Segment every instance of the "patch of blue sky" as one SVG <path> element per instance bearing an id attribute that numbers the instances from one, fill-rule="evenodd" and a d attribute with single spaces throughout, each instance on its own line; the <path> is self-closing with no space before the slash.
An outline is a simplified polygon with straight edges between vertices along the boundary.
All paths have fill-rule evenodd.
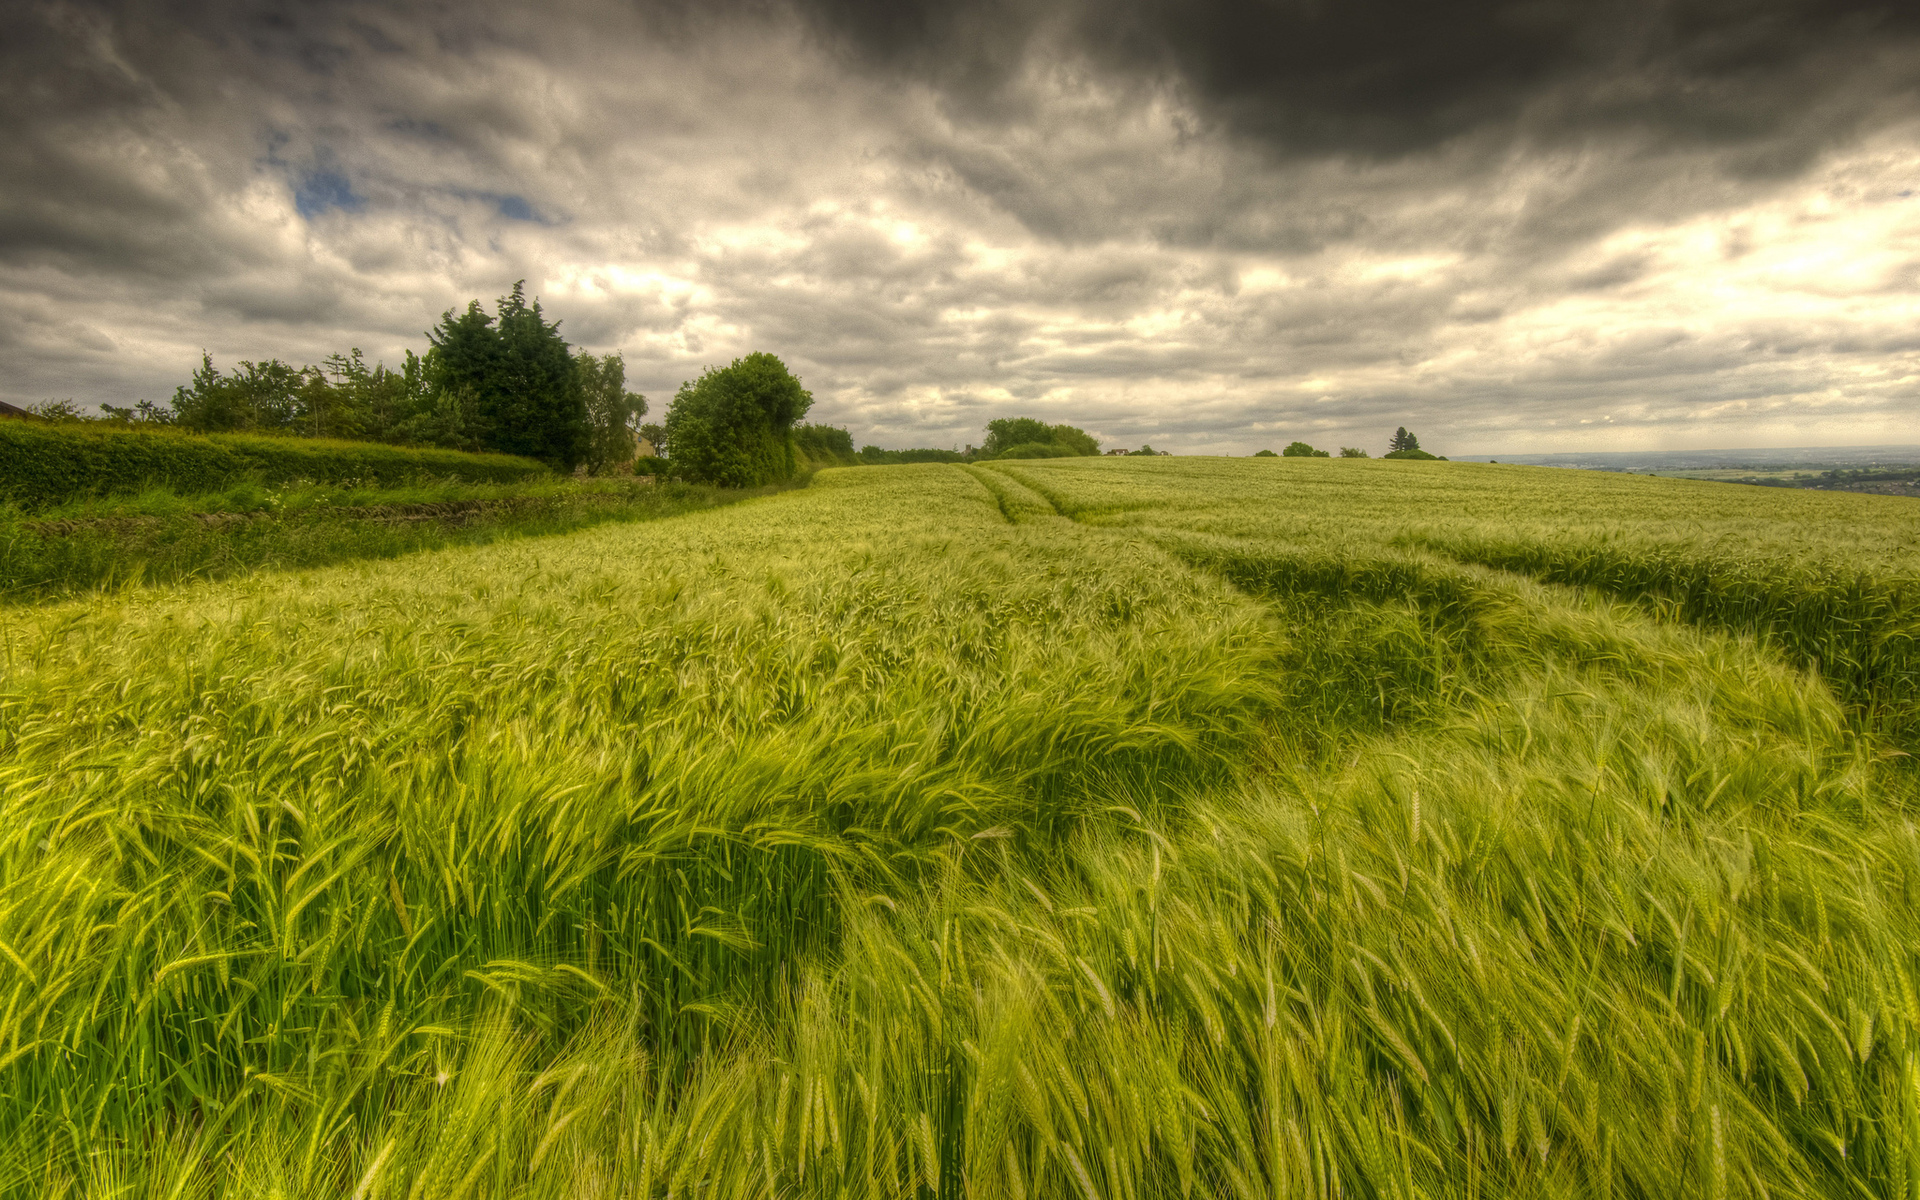
<path id="1" fill-rule="evenodd" d="M 294 196 L 296 210 L 303 217 L 310 220 L 332 209 L 357 213 L 366 207 L 366 199 L 353 191 L 350 180 L 336 171 L 321 170 L 308 173 L 296 182 Z"/>
<path id="2" fill-rule="evenodd" d="M 540 218 L 525 198 L 516 194 L 505 194 L 494 197 L 496 208 L 500 215 L 512 220 L 531 222 L 539 222 Z"/>

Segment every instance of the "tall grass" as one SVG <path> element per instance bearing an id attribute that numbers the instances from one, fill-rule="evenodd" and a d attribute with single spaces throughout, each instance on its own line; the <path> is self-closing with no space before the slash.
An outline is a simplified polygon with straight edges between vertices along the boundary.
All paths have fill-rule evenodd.
<path id="1" fill-rule="evenodd" d="M 608 522 L 652 520 L 733 503 L 750 494 L 686 484 L 629 478 L 589 480 L 550 478 L 528 483 L 488 485 L 444 481 L 390 489 L 351 483 L 270 488 L 248 480 L 220 492 L 182 495 L 161 487 L 125 497 L 83 500 L 32 515 L 0 505 L 0 603 L 36 602 L 78 592 L 231 577 L 253 571 L 310 567 L 360 559 L 390 558 L 423 550 L 569 532 Z"/>
<path id="2" fill-rule="evenodd" d="M 1061 462 L 974 471 L 941 465 L 824 472 L 809 489 L 653 524 L 9 611 L 0 636 L 0 1191 L 29 1196 L 1620 1196 L 1905 1195 L 1920 1183 L 1920 1009 L 1914 997 L 1920 852 L 1909 785 L 1821 680 L 1755 641 L 1393 542 L 1412 525 L 1368 504 L 1250 502 L 1232 490 L 1248 466 Z"/>

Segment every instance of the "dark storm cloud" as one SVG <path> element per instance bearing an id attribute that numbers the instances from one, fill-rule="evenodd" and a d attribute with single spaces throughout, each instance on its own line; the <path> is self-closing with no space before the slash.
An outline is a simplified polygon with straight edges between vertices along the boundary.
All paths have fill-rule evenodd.
<path id="1" fill-rule="evenodd" d="M 1912 59 L 1889 51 L 1920 36 L 1920 7 L 1888 0 L 1464 0 L 1443 4 L 1404 0 L 1055 0 L 1051 3 L 1002 0 L 798 0 L 817 27 L 871 66 L 940 79 L 951 94 L 993 116 L 1027 53 L 1039 42 L 1050 52 L 1079 51 L 1106 68 L 1177 82 L 1211 115 L 1288 153 L 1395 155 L 1417 151 L 1489 126 L 1549 137 L 1625 129 L 1693 142 L 1745 143 L 1788 128 L 1824 97 L 1859 90 L 1855 111 L 1876 107 L 1879 95 L 1915 84 Z M 1782 147 L 1746 160 L 1753 171 L 1783 168 L 1807 147 Z"/>
<path id="2" fill-rule="evenodd" d="M 0 123 L 17 132 L 0 141 L 0 318 L 8 400 L 163 398 L 199 357 L 315 359 L 352 344 L 391 361 L 443 311 L 525 280 L 578 343 L 626 353 L 630 377 L 658 401 L 706 364 L 765 347 L 795 363 L 819 399 L 818 415 L 888 444 L 977 441 L 983 420 L 1018 409 L 1087 425 L 1103 437 L 1242 452 L 1294 430 L 1335 441 L 1404 422 L 1488 449 L 1601 424 L 1651 437 L 1808 439 L 1817 427 L 1880 428 L 1912 411 L 1920 224 L 1913 208 L 1918 20 L 1896 5 L 1198 3 L 740 3 L 196 4 L 131 1 L 10 5 L 0 11 Z"/>

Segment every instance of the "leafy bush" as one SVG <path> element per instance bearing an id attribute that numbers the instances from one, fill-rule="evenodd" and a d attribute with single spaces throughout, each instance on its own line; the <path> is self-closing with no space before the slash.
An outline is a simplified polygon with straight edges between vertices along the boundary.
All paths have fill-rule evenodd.
<path id="1" fill-rule="evenodd" d="M 1030 442 L 1012 446 L 998 453 L 995 457 L 1001 459 L 1032 459 L 1078 457 L 1082 455 L 1067 446 L 1049 442 Z"/>
<path id="2" fill-rule="evenodd" d="M 1402 449 L 1389 452 L 1382 457 L 1387 459 L 1439 461 L 1438 456 L 1429 453 L 1418 449 Z"/>
<path id="3" fill-rule="evenodd" d="M 556 323 L 546 321 L 538 300 L 528 305 L 520 282 L 498 302 L 498 321 L 486 314 L 475 299 L 459 317 L 449 310 L 428 337 L 432 343 L 425 375 L 441 396 L 458 399 L 481 445 L 488 449 L 533 457 L 569 471 L 593 454 L 594 435 L 581 374 Z M 625 405 L 624 369 L 616 382 L 601 368 L 593 371 L 595 387 L 614 389 L 616 396 L 602 404 Z M 624 426 L 627 413 L 621 412 L 616 420 Z"/>
<path id="4" fill-rule="evenodd" d="M 858 458 L 861 463 L 867 465 L 886 465 L 928 463 L 956 463 L 968 461 L 968 455 L 948 449 L 924 448 L 912 448 L 897 450 L 887 450 L 872 444 L 861 448 Z"/>
<path id="5" fill-rule="evenodd" d="M 596 476 L 625 470 L 636 456 L 636 425 L 648 409 L 645 396 L 626 390 L 624 357 L 617 353 L 598 356 L 582 351 L 573 358 L 575 371 L 586 408 L 589 436 L 585 458 L 586 465 Z"/>
<path id="6" fill-rule="evenodd" d="M 1061 452 L 1045 454 L 1024 453 L 1016 456 L 1025 458 L 1046 457 L 1095 456 L 1100 454 L 1098 443 L 1082 429 L 1065 424 L 1049 425 L 1034 418 L 1003 418 L 988 422 L 986 439 L 981 452 L 989 458 L 1008 457 L 1013 450 L 1033 446 L 1057 446 Z"/>
<path id="7" fill-rule="evenodd" d="M 1340 447 L 1338 456 L 1344 458 L 1369 458 L 1370 456 L 1366 450 L 1360 448 L 1350 447 Z"/>
<path id="8" fill-rule="evenodd" d="M 732 487 L 752 487 L 784 482 L 794 477 L 799 467 L 791 430 L 812 404 L 811 395 L 776 356 L 761 351 L 736 360 L 725 368 L 710 368 L 698 380 L 683 384 L 667 411 L 665 422 L 675 474 L 693 481 Z"/>
<path id="9" fill-rule="evenodd" d="M 858 460 L 855 454 L 851 435 L 846 429 L 827 425 L 803 424 L 793 430 L 794 443 L 798 452 L 814 466 L 837 466 L 854 465 Z"/>
<path id="10" fill-rule="evenodd" d="M 1255 453 L 1252 457 L 1276 457 L 1277 455 L 1271 449 L 1264 449 Z"/>
<path id="11" fill-rule="evenodd" d="M 1303 441 L 1293 441 L 1280 454 L 1284 457 L 1330 457 L 1329 452 L 1318 450 Z"/>
<path id="12" fill-rule="evenodd" d="M 249 477 L 269 484 L 299 479 L 326 482 L 353 480 L 395 486 L 425 476 L 451 477 L 470 482 L 512 482 L 544 473 L 547 469 L 537 462 L 513 456 L 390 446 L 385 444 L 247 435 L 197 435 L 168 431 L 104 427 L 100 425 L 51 425 L 0 421 L 0 496 L 31 508 L 64 502 L 81 496 L 121 494 L 163 484 L 183 493 L 216 491 Z"/>

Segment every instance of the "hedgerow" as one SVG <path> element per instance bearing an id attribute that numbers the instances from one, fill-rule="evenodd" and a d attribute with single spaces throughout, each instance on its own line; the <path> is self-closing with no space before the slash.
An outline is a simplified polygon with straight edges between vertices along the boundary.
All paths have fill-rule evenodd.
<path id="1" fill-rule="evenodd" d="M 318 482 L 357 481 L 394 486 L 426 476 L 451 477 L 470 482 L 512 482 L 543 474 L 547 468 L 531 460 L 512 456 L 357 442 L 241 435 L 195 435 L 163 430 L 123 429 L 0 421 L 0 496 L 30 508 L 62 503 L 82 496 L 120 494 L 163 485 L 184 493 L 218 490 L 250 477 L 269 484 L 302 479 Z"/>

